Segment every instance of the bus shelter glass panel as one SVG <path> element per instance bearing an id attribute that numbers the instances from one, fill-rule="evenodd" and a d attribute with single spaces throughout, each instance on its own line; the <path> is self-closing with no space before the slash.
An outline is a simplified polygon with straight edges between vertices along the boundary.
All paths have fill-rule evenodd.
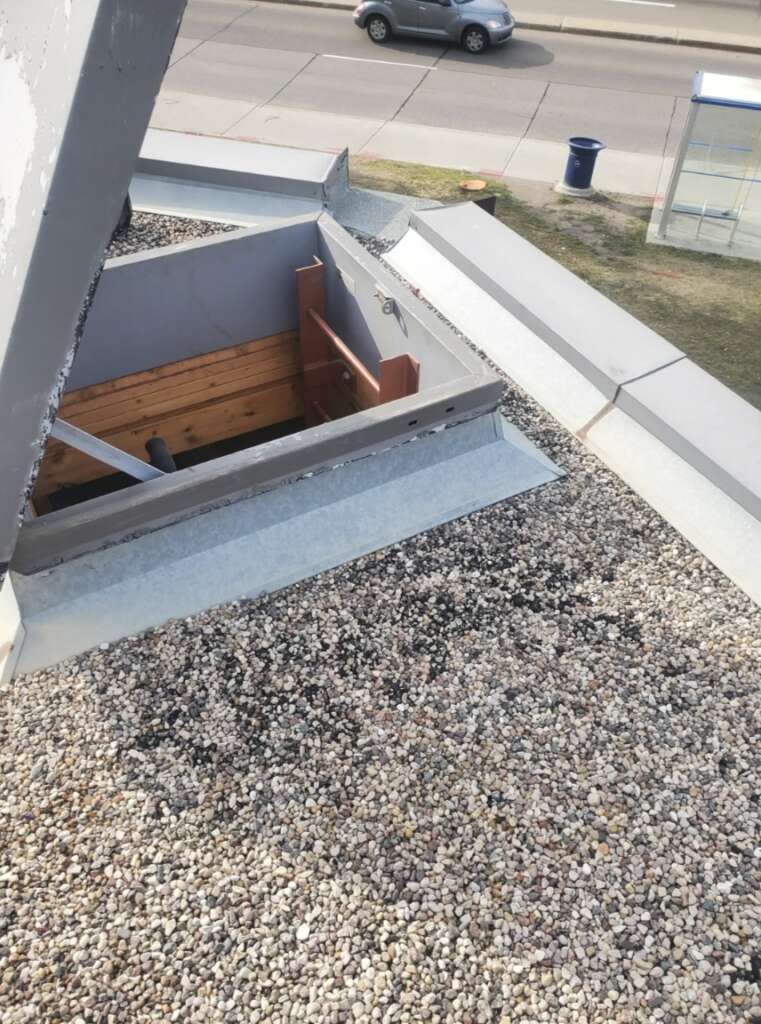
<path id="1" fill-rule="evenodd" d="M 739 228 L 754 233 L 761 230 L 761 110 L 701 103 L 697 107 L 671 209 L 673 214 L 686 214 L 698 217 L 698 229 L 714 235 L 725 234 L 730 242 Z"/>

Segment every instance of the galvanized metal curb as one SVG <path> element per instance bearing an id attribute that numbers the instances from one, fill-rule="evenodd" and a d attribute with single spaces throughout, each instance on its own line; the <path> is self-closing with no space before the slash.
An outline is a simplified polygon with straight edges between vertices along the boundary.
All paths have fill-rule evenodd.
<path id="1" fill-rule="evenodd" d="M 761 40 L 746 43 L 740 35 L 736 40 L 719 40 L 709 37 L 687 38 L 682 36 L 683 30 L 691 35 L 693 31 L 679 29 L 663 32 L 627 30 L 601 24 L 600 27 L 568 25 L 563 18 L 556 21 L 526 21 L 519 19 L 515 22 L 517 28 L 535 31 L 544 31 L 618 39 L 721 50 L 735 52 L 761 54 Z M 282 4 L 336 10 L 351 11 L 355 5 L 339 0 L 256 0 L 263 3 Z"/>

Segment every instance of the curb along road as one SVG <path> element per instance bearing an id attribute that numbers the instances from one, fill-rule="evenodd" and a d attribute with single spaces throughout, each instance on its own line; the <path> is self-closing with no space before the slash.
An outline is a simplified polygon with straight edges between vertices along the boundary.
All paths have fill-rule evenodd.
<path id="1" fill-rule="evenodd" d="M 650 42 L 749 53 L 761 53 L 761 36 L 732 33 L 707 33 L 703 35 L 697 29 L 664 29 L 654 26 L 628 26 L 624 23 L 607 22 L 602 19 L 567 17 L 555 17 L 550 15 L 538 20 L 523 19 L 519 15 L 515 21 L 518 28 L 541 31 L 561 32 L 644 42 Z M 258 0 L 258 2 L 293 5 L 313 8 L 352 11 L 357 4 L 351 0 Z"/>

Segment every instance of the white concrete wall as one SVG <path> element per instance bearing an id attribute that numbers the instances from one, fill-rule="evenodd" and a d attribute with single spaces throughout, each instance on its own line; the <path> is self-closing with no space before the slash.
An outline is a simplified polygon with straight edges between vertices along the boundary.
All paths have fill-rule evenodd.
<path id="1" fill-rule="evenodd" d="M 3 583 L 0 587 L 0 684 L 7 682 L 11 677 L 19 655 L 24 636 L 24 632 L 21 622 L 20 613 L 12 585 L 10 575 L 7 575 Z"/>

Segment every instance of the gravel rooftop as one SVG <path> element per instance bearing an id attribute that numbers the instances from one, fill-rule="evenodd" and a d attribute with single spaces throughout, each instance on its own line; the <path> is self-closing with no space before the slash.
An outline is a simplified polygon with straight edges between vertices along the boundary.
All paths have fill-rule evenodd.
<path id="1" fill-rule="evenodd" d="M 236 603 L 91 652 L 58 667 L 14 681 L 0 696 L 0 1021 L 19 1022 L 403 1022 L 596 1024 L 761 1022 L 761 612 L 604 466 L 508 381 L 504 413 L 568 473 L 567 477 L 266 598 Z"/>

